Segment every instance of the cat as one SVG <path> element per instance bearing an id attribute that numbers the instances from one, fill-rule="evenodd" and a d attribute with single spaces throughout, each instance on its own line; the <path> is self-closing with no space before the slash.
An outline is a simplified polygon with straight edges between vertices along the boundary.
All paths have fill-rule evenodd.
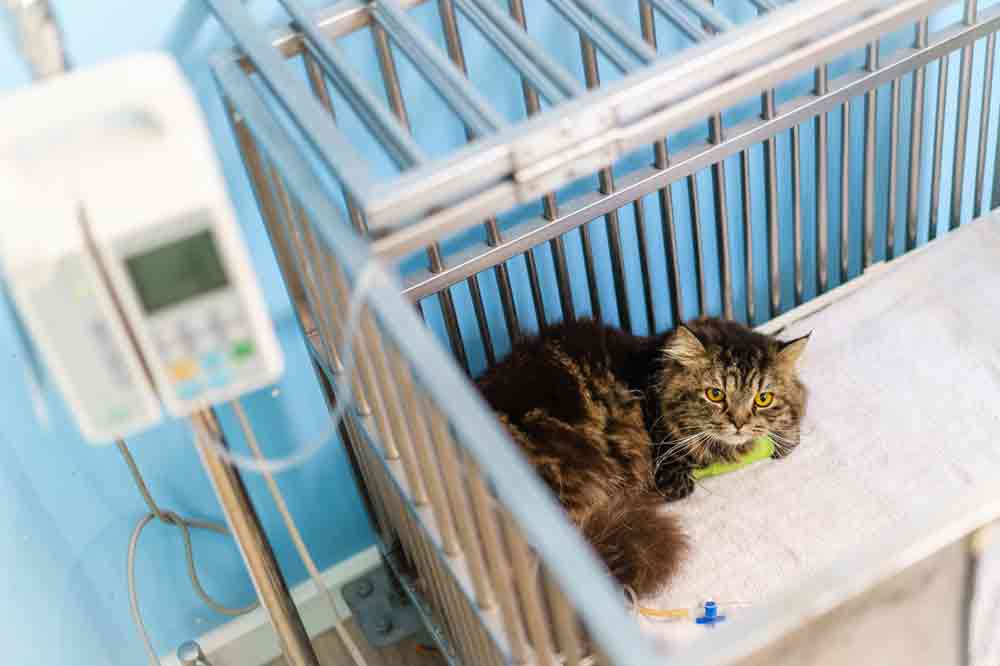
<path id="1" fill-rule="evenodd" d="M 806 346 L 808 335 L 785 343 L 732 321 L 701 317 L 658 336 L 642 337 L 586 319 L 553 325 L 538 336 L 517 342 L 508 356 L 477 379 L 477 387 L 541 477 L 554 492 L 573 523 L 579 527 L 617 581 L 644 597 L 662 590 L 687 553 L 687 540 L 676 518 L 663 510 L 664 500 L 680 500 L 694 491 L 693 469 L 713 463 L 731 461 L 749 450 L 758 436 L 769 435 L 775 445 L 774 458 L 784 457 L 799 444 L 799 427 L 807 403 L 807 390 L 797 375 L 796 364 Z"/>

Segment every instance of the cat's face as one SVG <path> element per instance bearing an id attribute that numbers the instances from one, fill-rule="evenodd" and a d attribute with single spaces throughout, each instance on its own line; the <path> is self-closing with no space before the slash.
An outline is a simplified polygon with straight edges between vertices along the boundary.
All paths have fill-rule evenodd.
<path id="1" fill-rule="evenodd" d="M 797 375 L 796 363 L 804 350 L 809 336 L 786 342 L 757 333 L 739 323 L 712 319 L 700 319 L 680 327 L 668 340 L 663 350 L 664 366 L 658 387 L 666 444 L 676 450 L 675 456 L 685 455 L 705 463 L 721 460 L 731 460 L 751 447 L 754 439 L 764 435 L 771 438 L 779 455 L 787 453 L 798 444 L 800 422 L 805 409 L 807 392 Z"/>

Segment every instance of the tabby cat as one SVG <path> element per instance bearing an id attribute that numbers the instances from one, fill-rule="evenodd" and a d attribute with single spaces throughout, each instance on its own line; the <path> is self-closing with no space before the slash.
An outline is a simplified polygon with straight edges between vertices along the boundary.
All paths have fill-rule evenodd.
<path id="1" fill-rule="evenodd" d="M 658 336 L 640 337 L 585 319 L 551 327 L 541 335 L 517 343 L 509 356 L 478 379 L 479 388 L 515 440 L 619 582 L 644 597 L 660 590 L 678 567 L 686 551 L 686 540 L 675 517 L 662 510 L 664 499 L 678 500 L 694 491 L 693 469 L 716 462 L 731 461 L 751 448 L 754 439 L 767 434 L 775 444 L 775 457 L 783 457 L 798 445 L 800 421 L 806 406 L 807 391 L 797 375 L 796 365 L 809 336 L 786 342 L 764 335 L 735 322 L 701 318 Z"/>

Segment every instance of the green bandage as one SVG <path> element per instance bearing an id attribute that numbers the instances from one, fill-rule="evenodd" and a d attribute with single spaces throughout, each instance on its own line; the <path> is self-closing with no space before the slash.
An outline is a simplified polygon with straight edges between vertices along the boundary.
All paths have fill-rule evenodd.
<path id="1" fill-rule="evenodd" d="M 752 449 L 742 456 L 740 460 L 730 463 L 716 463 L 705 467 L 693 469 L 692 477 L 696 480 L 732 472 L 772 456 L 774 452 L 774 444 L 769 437 L 761 437 L 756 440 Z"/>

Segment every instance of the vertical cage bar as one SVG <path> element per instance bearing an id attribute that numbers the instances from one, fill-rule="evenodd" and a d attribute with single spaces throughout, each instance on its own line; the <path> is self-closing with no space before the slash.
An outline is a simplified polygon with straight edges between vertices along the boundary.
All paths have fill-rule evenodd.
<path id="1" fill-rule="evenodd" d="M 705 271 L 703 231 L 699 202 L 700 197 L 697 182 L 697 173 L 689 175 L 687 180 L 694 252 L 693 257 L 699 296 L 699 315 L 708 315 L 707 289 Z"/>
<path id="2" fill-rule="evenodd" d="M 561 235 L 550 241 L 562 312 L 564 320 L 574 320 L 576 316 L 572 295 L 571 284 L 563 239 Z M 522 94 L 526 111 L 529 116 L 534 115 L 540 111 L 540 103 L 538 93 L 530 84 L 526 78 L 521 76 Z M 509 0 L 508 6 L 511 16 L 525 31 L 527 30 L 526 17 L 522 0 Z M 558 204 L 554 193 L 548 193 L 542 198 L 543 208 L 543 213 L 546 219 L 553 220 L 559 216 Z"/>
<path id="3" fill-rule="evenodd" d="M 745 276 L 746 288 L 746 317 L 748 325 L 753 326 L 756 320 L 756 314 L 754 284 L 753 231 L 753 215 L 750 155 L 749 151 L 742 151 L 740 162 L 740 177 L 742 196 L 742 204 L 744 243 Z"/>
<path id="4" fill-rule="evenodd" d="M 444 486 L 453 514 L 459 537 L 472 577 L 477 604 L 481 610 L 489 610 L 493 605 L 493 594 L 488 583 L 485 561 L 480 542 L 474 530 L 475 525 L 470 512 L 469 500 L 466 493 L 463 472 L 457 462 L 455 446 L 443 417 L 437 409 L 429 400 L 425 400 L 425 411 L 431 426 L 431 437 L 444 479 Z"/>
<path id="5" fill-rule="evenodd" d="M 669 291 L 671 314 L 674 326 L 683 321 L 681 276 L 677 260 L 678 254 L 673 205 L 669 184 L 656 192 L 660 214 L 667 275 L 670 282 Z M 657 40 L 653 7 L 648 0 L 639 0 L 639 7 L 642 37 L 653 49 L 657 49 Z M 666 138 L 654 142 L 654 166 L 658 169 L 666 169 L 669 161 Z"/>
<path id="6" fill-rule="evenodd" d="M 552 612 L 559 649 L 564 659 L 565 666 L 579 666 L 581 657 L 579 640 L 575 625 L 575 616 L 565 597 L 551 578 L 548 572 L 543 571 L 543 576 L 548 599 Z"/>
<path id="7" fill-rule="evenodd" d="M 618 211 L 614 210 L 605 215 L 605 223 L 611 261 L 617 308 L 620 326 L 627 331 L 632 330 L 631 318 L 625 281 L 625 272 Z M 591 89 L 598 87 L 600 82 L 596 49 L 591 41 L 581 32 L 579 39 L 587 87 Z M 613 193 L 615 189 L 613 173 L 610 168 L 603 168 L 598 173 L 600 192 L 605 195 Z"/>
<path id="8" fill-rule="evenodd" d="M 440 471 L 431 455 L 430 437 L 422 406 L 418 401 L 410 369 L 398 351 L 392 345 L 387 345 L 390 364 L 398 386 L 405 415 L 412 425 L 413 441 L 417 461 L 442 541 L 442 549 L 447 556 L 455 557 L 460 554 L 452 514 L 443 489 Z"/>
<path id="9" fill-rule="evenodd" d="M 897 190 L 899 155 L 900 125 L 901 93 L 901 79 L 897 78 L 891 82 L 890 98 L 890 141 L 888 185 L 887 218 L 885 258 L 889 260 L 895 257 L 895 244 L 897 220 Z"/>
<path id="10" fill-rule="evenodd" d="M 874 261 L 875 188 L 877 112 L 877 88 L 873 88 L 866 92 L 864 110 L 865 116 L 863 172 L 863 237 L 862 270 L 870 266 Z M 873 73 L 878 67 L 878 41 L 868 44 L 866 59 L 866 70 Z"/>
<path id="11" fill-rule="evenodd" d="M 653 300 L 653 294 L 650 271 L 648 240 L 646 234 L 646 225 L 645 206 L 641 197 L 633 202 L 633 209 L 635 218 L 637 241 L 647 324 L 647 334 L 653 334 L 655 330 L 655 314 Z"/>
<path id="12" fill-rule="evenodd" d="M 712 165 L 711 169 L 716 220 L 716 241 L 719 254 L 719 265 L 720 285 L 722 293 L 723 311 L 725 318 L 733 319 L 733 303 L 731 262 L 728 225 L 729 217 L 726 187 L 725 160 L 721 160 Z M 715 143 L 720 143 L 724 141 L 724 128 L 721 114 L 717 114 L 710 119 L 710 142 Z"/>
<path id="13" fill-rule="evenodd" d="M 802 218 L 801 157 L 800 127 L 797 123 L 791 129 L 792 152 L 791 157 L 793 209 L 793 237 L 794 259 L 794 291 L 795 305 L 801 304 L 804 299 L 804 275 L 802 238 L 803 238 Z"/>
<path id="14" fill-rule="evenodd" d="M 817 295 L 827 292 L 829 281 L 829 258 L 828 254 L 829 232 L 829 157 L 828 116 L 825 111 L 815 116 L 815 147 L 816 229 Z M 815 94 L 819 96 L 827 94 L 829 89 L 829 70 L 826 64 L 815 70 Z"/>
<path id="15" fill-rule="evenodd" d="M 524 623 L 518 607 L 515 603 L 510 582 L 510 573 L 507 569 L 507 558 L 500 540 L 495 512 L 492 505 L 492 500 L 486 488 L 480 473 L 471 462 L 466 459 L 467 478 L 478 526 L 486 554 L 486 558 L 508 640 L 511 646 L 512 656 L 515 663 L 523 663 L 526 659 L 527 654 L 525 642 Z"/>
<path id="16" fill-rule="evenodd" d="M 406 479 L 415 505 L 422 506 L 428 502 L 427 490 L 415 458 L 413 437 L 408 423 L 400 406 L 397 390 L 398 386 L 389 371 L 386 355 L 381 336 L 367 306 L 363 306 L 360 330 L 371 350 L 371 357 L 376 382 L 379 387 L 382 398 L 381 409 L 387 413 L 390 427 L 397 446 Z"/>
<path id="17" fill-rule="evenodd" d="M 371 33 L 382 76 L 383 84 L 393 112 L 407 131 L 412 132 L 394 58 L 386 31 L 377 21 L 373 21 Z M 470 368 L 467 354 L 463 340 L 453 297 L 450 289 L 444 289 L 437 293 L 450 345 L 461 366 L 468 372 Z M 435 273 L 444 271 L 444 263 L 440 248 L 436 242 L 427 247 L 429 269 Z"/>
<path id="18" fill-rule="evenodd" d="M 919 217 L 919 207 L 921 188 L 921 171 L 923 147 L 924 121 L 924 105 L 926 86 L 926 67 L 920 67 L 913 73 L 912 105 L 910 136 L 910 147 L 909 164 L 906 251 L 916 248 Z M 914 48 L 919 49 L 926 48 L 929 30 L 929 22 L 925 19 L 917 25 Z"/>
<path id="19" fill-rule="evenodd" d="M 967 43 L 961 51 L 955 145 L 955 152 L 952 176 L 951 207 L 950 212 L 949 229 L 956 229 L 961 223 L 965 175 L 970 99 L 974 43 Z M 965 0 L 963 22 L 967 27 L 976 23 L 977 0 Z"/>
<path id="20" fill-rule="evenodd" d="M 512 519 L 503 509 L 499 513 L 514 570 L 514 578 L 524 610 L 528 633 L 533 644 L 536 663 L 540 666 L 554 666 L 553 655 L 549 626 L 540 603 L 537 584 L 538 580 L 532 565 L 528 547 Z"/>
<path id="21" fill-rule="evenodd" d="M 309 82 L 314 93 L 335 123 L 336 116 L 323 71 L 319 64 L 308 50 L 303 50 L 303 57 Z M 359 231 L 363 233 L 368 230 L 358 207 L 353 201 L 348 192 L 342 188 L 343 194 L 350 219 L 354 227 Z"/>
<path id="22" fill-rule="evenodd" d="M 848 100 L 841 106 L 841 156 L 840 227 L 840 284 L 847 282 L 849 275 L 850 239 L 850 164 L 851 160 L 850 139 L 850 101 Z"/>
<path id="23" fill-rule="evenodd" d="M 939 70 L 935 124 L 935 138 L 932 168 L 930 224 L 928 235 L 928 240 L 933 240 L 937 237 L 940 211 L 941 174 L 942 168 L 944 133 L 946 115 L 947 93 L 949 70 L 949 55 L 944 55 L 938 61 Z"/>
<path id="24" fill-rule="evenodd" d="M 992 96 L 995 54 L 996 46 L 996 32 L 991 32 L 987 37 L 985 45 L 984 84 L 980 121 L 975 191 L 975 197 L 973 217 L 977 218 L 983 214 L 983 201 L 985 189 L 985 172 L 987 152 L 988 135 L 992 108 Z"/>
<path id="25" fill-rule="evenodd" d="M 438 0 L 438 13 L 441 21 L 449 56 L 462 73 L 468 78 L 468 70 L 454 6 L 452 0 Z M 489 366 L 496 364 L 495 351 L 487 320 L 478 276 L 473 275 L 468 280 L 480 333 Z M 505 319 L 512 342 L 518 338 L 519 328 L 511 330 L 510 321 L 512 317 L 516 322 L 516 313 L 512 314 L 513 308 L 513 301 L 506 264 L 501 263 L 493 269 L 501 295 Z M 495 217 L 490 217 L 485 221 L 484 226 L 488 244 L 492 246 L 502 242 L 502 235 Z M 465 127 L 466 138 L 471 141 L 474 137 L 469 128 Z"/>
<path id="26" fill-rule="evenodd" d="M 765 197 L 768 222 L 767 226 L 768 246 L 770 312 L 771 318 L 781 313 L 780 255 L 780 218 L 778 197 L 776 137 L 771 137 L 764 141 L 765 181 Z M 762 96 L 763 116 L 765 120 L 773 119 L 775 112 L 774 90 L 768 90 Z"/>

